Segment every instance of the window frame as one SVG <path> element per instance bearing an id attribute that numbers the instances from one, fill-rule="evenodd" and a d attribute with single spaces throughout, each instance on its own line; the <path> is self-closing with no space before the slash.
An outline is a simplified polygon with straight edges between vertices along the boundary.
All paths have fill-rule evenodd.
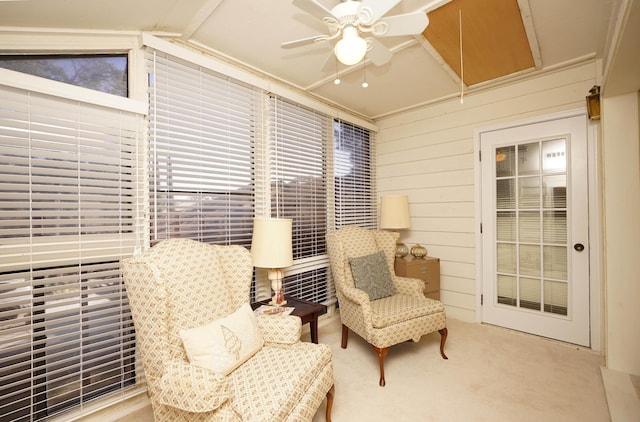
<path id="1" fill-rule="evenodd" d="M 4 85 L 22 89 L 32 90 L 38 93 L 141 115 L 147 115 L 149 108 L 147 97 L 147 83 L 144 68 L 144 46 L 160 46 L 162 51 L 175 52 L 182 58 L 250 85 L 267 93 L 278 95 L 325 114 L 330 118 L 344 117 L 345 113 L 322 102 L 301 94 L 295 89 L 279 84 L 233 66 L 225 60 L 219 60 L 160 39 L 148 33 L 144 33 L 140 36 L 128 34 L 99 33 L 81 34 L 52 33 L 44 31 L 31 31 L 27 34 L 14 34 L 5 46 L 5 52 L 27 53 L 44 50 L 32 47 L 37 45 L 48 46 L 54 43 L 64 46 L 64 50 L 46 50 L 52 54 L 61 53 L 90 52 L 128 52 L 129 56 L 128 78 L 129 82 L 129 98 L 121 97 L 13 71 L 0 68 L 0 79 Z M 140 192 L 136 197 L 137 224 L 135 230 L 138 252 L 147 249 L 150 245 L 150 238 L 148 214 L 149 195 L 148 182 L 144 173 L 135 186 Z M 265 194 L 256 199 L 255 214 L 260 215 L 270 209 L 269 198 L 265 198 L 267 190 L 260 190 Z M 264 184 L 268 182 L 265 168 L 260 168 L 264 163 L 255 162 L 258 169 L 255 182 L 258 190 L 264 188 Z M 329 229 L 332 229 L 333 197 L 333 182 L 329 181 L 327 185 L 329 211 Z M 348 119 L 374 132 L 378 128 L 370 122 L 351 115 Z M 139 370 L 136 377 L 137 392 L 145 388 L 143 373 Z M 262 134 L 256 146 L 256 153 L 266 146 L 266 137 Z M 327 158 L 330 167 L 332 158 L 331 137 L 328 145 Z M 76 409 L 75 414 L 84 414 L 91 411 L 90 407 Z M 131 394 L 120 391 L 118 401 Z M 142 163 L 136 169 L 145 172 L 146 164 Z M 264 130 L 264 123 L 256 124 Z M 266 113 L 264 109 L 258 113 Z"/>
<path id="2" fill-rule="evenodd" d="M 144 106 L 126 98 L 127 109 L 88 103 L 51 94 L 51 87 L 41 90 L 42 79 L 21 74 L 21 83 L 14 87 L 9 80 L 2 83 L 4 108 L 0 119 L 3 167 L 9 177 L 3 180 L 7 200 L 2 224 L 12 228 L 4 233 L 0 274 L 3 282 L 2 302 L 19 307 L 17 311 L 2 309 L 3 316 L 16 319 L 15 324 L 4 325 L 4 331 L 27 343 L 23 356 L 33 356 L 33 360 L 14 362 L 17 376 L 22 373 L 33 387 L 24 391 L 34 391 L 35 396 L 12 400 L 13 404 L 23 405 L 26 398 L 31 403 L 28 412 L 39 419 L 84 405 L 105 394 L 136 387 L 137 375 L 132 365 L 135 354 L 135 340 L 122 280 L 119 271 L 119 261 L 141 249 L 139 231 L 144 223 L 138 202 L 142 197 L 138 159 L 143 155 L 142 144 Z M 108 368 L 115 357 L 128 367 L 126 380 L 114 382 L 106 386 L 89 381 L 96 389 L 86 389 L 87 381 L 95 378 L 84 374 L 91 368 Z M 51 395 L 69 382 L 83 384 L 76 395 L 61 395 L 61 402 L 54 403 Z M 68 198 L 82 198 L 85 205 L 73 212 Z M 7 345 L 15 357 L 20 357 L 21 344 Z M 17 397 L 9 390 L 21 386 L 19 379 L 9 386 L 5 398 Z M 20 217 L 15 211 L 26 205 L 31 211 Z M 75 245 L 86 253 L 67 254 Z M 81 356 L 73 357 L 75 353 L 83 353 L 87 363 L 80 365 Z M 23 254 L 18 252 L 25 241 L 29 250 Z M 29 183 L 29 196 L 20 195 L 20 189 L 25 190 Z M 28 173 L 20 172 L 18 166 L 30 168 Z M 91 344 L 98 347 L 99 352 L 90 352 Z M 28 220 L 28 227 L 14 219 Z M 118 338 L 109 340 L 114 328 Z M 104 331 L 99 324 L 108 324 L 109 329 Z M 113 354 L 112 347 L 125 348 Z M 108 361 L 100 360 L 106 350 Z M 39 82 L 25 88 L 34 79 Z M 113 239 L 114 231 L 121 234 Z M 11 370 L 7 364 L 2 370 Z"/>
<path id="3" fill-rule="evenodd" d="M 322 113 L 284 98 L 271 95 L 268 102 L 269 128 L 268 136 L 269 150 L 269 159 L 270 197 L 271 209 L 268 217 L 281 218 L 289 218 L 293 220 L 292 238 L 294 264 L 284 270 L 284 292 L 301 299 L 327 304 L 335 303 L 336 297 L 329 279 L 329 266 L 325 238 L 325 234 L 331 225 L 331 201 L 329 197 L 331 144 L 331 118 Z M 319 152 L 320 158 L 314 158 Z M 318 208 L 323 209 L 318 215 Z"/>
<path id="4" fill-rule="evenodd" d="M 254 88 L 238 82 L 210 70 L 155 49 L 148 49 L 146 59 L 149 78 L 149 171 L 151 243 L 174 237 L 185 237 L 204 242 L 224 245 L 235 244 L 250 248 L 253 213 L 256 192 L 255 169 L 249 168 L 246 172 L 243 167 L 255 162 L 255 139 L 260 136 L 259 123 L 253 113 L 259 106 L 259 97 Z M 203 224 L 227 224 L 226 236 L 216 236 L 214 231 L 203 229 Z M 184 219 L 184 210 L 179 210 L 190 195 L 192 204 L 190 221 Z M 233 208 L 242 210 L 240 216 L 232 216 Z"/>
<path id="5" fill-rule="evenodd" d="M 88 53 L 78 52 L 76 53 L 40 53 L 18 54 L 0 54 L 0 68 L 16 71 L 45 79 L 85 88 L 108 94 L 126 98 L 129 98 L 129 56 L 128 52 L 116 53 Z M 97 62 L 102 66 L 107 65 L 101 61 L 107 59 L 125 59 L 124 68 L 121 75 L 124 77 L 124 86 L 120 87 L 123 93 L 117 93 L 89 86 L 81 82 L 75 83 L 72 81 L 59 79 L 61 75 L 56 76 L 51 73 L 47 76 L 36 70 L 31 71 L 15 70 L 15 67 L 8 67 L 2 64 L 9 61 L 18 62 L 28 65 L 38 61 L 47 61 L 50 66 L 57 65 L 59 69 L 64 68 L 69 65 L 68 61 L 72 62 L 78 60 L 91 60 Z M 65 71 L 65 78 L 69 76 Z M 108 81 L 113 83 L 113 80 Z"/>
<path id="6" fill-rule="evenodd" d="M 376 165 L 375 136 L 372 132 L 357 125 L 335 118 L 334 123 L 334 192 L 335 203 L 334 207 L 335 229 L 347 225 L 356 225 L 370 229 L 376 229 L 378 219 L 377 214 Z"/>

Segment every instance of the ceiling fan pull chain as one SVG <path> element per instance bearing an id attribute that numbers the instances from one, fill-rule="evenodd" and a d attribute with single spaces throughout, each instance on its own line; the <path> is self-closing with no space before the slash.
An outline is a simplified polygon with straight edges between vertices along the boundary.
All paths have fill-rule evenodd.
<path id="1" fill-rule="evenodd" d="M 364 79 L 362 85 L 363 88 L 367 88 L 369 86 L 366 77 L 366 60 L 363 60 L 363 69 Z"/>
<path id="2" fill-rule="evenodd" d="M 464 104 L 464 76 L 463 53 L 463 42 L 462 25 L 462 21 L 461 10 L 459 10 L 459 28 L 460 50 L 460 69 L 461 87 L 460 100 L 460 104 Z"/>

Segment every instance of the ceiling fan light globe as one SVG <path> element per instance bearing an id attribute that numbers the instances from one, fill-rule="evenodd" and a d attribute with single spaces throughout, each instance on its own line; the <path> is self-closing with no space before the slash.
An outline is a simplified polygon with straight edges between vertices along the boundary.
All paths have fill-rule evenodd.
<path id="1" fill-rule="evenodd" d="M 345 28 L 343 38 L 335 45 L 335 54 L 339 61 L 346 65 L 353 65 L 361 61 L 365 56 L 367 49 L 367 42 L 359 36 L 356 29 L 352 27 Z"/>

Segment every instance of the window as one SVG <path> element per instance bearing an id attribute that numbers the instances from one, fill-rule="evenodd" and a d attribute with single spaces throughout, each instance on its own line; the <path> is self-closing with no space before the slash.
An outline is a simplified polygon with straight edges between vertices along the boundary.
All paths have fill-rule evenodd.
<path id="1" fill-rule="evenodd" d="M 285 270 L 285 292 L 304 299 L 326 303 L 335 302 L 335 292 L 330 283 L 328 259 L 324 234 L 333 225 L 357 224 L 369 227 L 376 227 L 376 207 L 372 168 L 372 152 L 369 131 L 344 122 L 336 122 L 332 133 L 332 118 L 296 103 L 263 92 L 171 55 L 149 48 L 147 52 L 147 72 L 149 76 L 150 115 L 149 122 L 150 145 L 149 154 L 150 224 L 152 242 L 179 236 L 216 244 L 236 244 L 250 248 L 254 215 L 293 218 L 293 241 L 294 265 Z M 252 286 L 252 298 L 264 294 L 269 285 L 258 270 L 258 282 Z M 335 151 L 341 158 L 331 166 L 332 140 L 336 136 Z M 333 214 L 341 218 L 334 223 Z"/>
<path id="2" fill-rule="evenodd" d="M 0 67 L 90 89 L 124 97 L 128 97 L 128 54 L 103 54 L 99 55 L 78 54 L 76 55 L 0 55 Z"/>
<path id="3" fill-rule="evenodd" d="M 293 244 L 294 266 L 285 270 L 284 293 L 316 302 L 327 302 L 334 299 L 328 287 L 328 262 L 325 237 L 328 226 L 327 180 L 327 167 L 326 150 L 331 138 L 330 129 L 331 121 L 329 117 L 315 111 L 280 98 L 272 97 L 270 103 L 270 131 L 269 136 L 271 144 L 270 163 L 271 197 L 271 217 L 293 218 Z"/>
<path id="4" fill-rule="evenodd" d="M 240 84 L 199 67 L 150 49 L 147 54 L 147 70 L 150 76 L 150 166 L 151 240 L 160 240 L 175 237 L 186 237 L 212 244 L 234 244 L 250 247 L 254 213 L 255 178 L 253 169 L 255 141 L 257 96 L 253 88 Z"/>
<path id="5" fill-rule="evenodd" d="M 118 263 L 152 241 L 182 236 L 210 243 L 250 246 L 254 215 L 278 215 L 294 219 L 294 265 L 286 270 L 287 293 L 327 304 L 336 299 L 329 278 L 324 233 L 335 224 L 333 215 L 341 209 L 342 224 L 362 215 L 375 215 L 375 202 L 366 201 L 373 194 L 369 132 L 346 123 L 334 124 L 334 136 L 341 135 L 342 143 L 334 145 L 350 153 L 333 165 L 331 118 L 301 105 L 267 95 L 263 91 L 166 54 L 148 48 L 146 60 L 149 83 L 149 120 L 140 114 L 0 85 L 0 306 L 0 405 L 3 421 L 42 420 L 75 409 L 81 409 L 93 399 L 134 387 L 141 373 L 135 359 L 135 335 Z M 70 83 L 73 78 L 61 75 L 74 66 L 82 67 L 79 56 L 41 56 L 42 61 L 0 56 L 0 66 Z M 103 74 L 104 84 L 79 85 L 126 96 L 126 55 L 118 56 L 87 56 L 97 69 L 115 59 L 114 68 Z M 351 184 L 334 182 L 333 172 L 342 177 L 352 173 Z M 116 80 L 125 81 L 114 92 L 104 87 L 116 85 Z"/>
<path id="6" fill-rule="evenodd" d="M 373 144 L 369 131 L 346 122 L 334 120 L 334 169 L 335 191 L 335 224 L 337 228 L 347 225 L 356 225 L 374 230 L 377 226 L 377 206 L 373 157 L 374 157 Z"/>
<path id="7" fill-rule="evenodd" d="M 143 118 L 139 115 L 6 87 L 0 87 L 0 222 L 0 379 L 0 405 L 4 420 L 41 420 L 69 409 L 82 406 L 97 397 L 134 386 L 136 376 L 134 331 L 119 269 L 119 260 L 133 254 L 141 229 L 137 206 L 141 191 L 137 173 Z"/>

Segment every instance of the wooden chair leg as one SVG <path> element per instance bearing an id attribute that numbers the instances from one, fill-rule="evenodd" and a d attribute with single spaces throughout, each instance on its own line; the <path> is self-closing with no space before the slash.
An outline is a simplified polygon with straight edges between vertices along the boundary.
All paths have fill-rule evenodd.
<path id="1" fill-rule="evenodd" d="M 379 386 L 384 387 L 386 384 L 384 373 L 384 360 L 387 354 L 389 349 L 388 347 L 384 348 L 379 348 L 375 346 L 372 346 L 377 355 L 378 355 L 380 371 L 380 375 Z"/>
<path id="2" fill-rule="evenodd" d="M 342 332 L 341 347 L 344 349 L 348 348 L 347 347 L 349 330 L 347 326 L 343 324 L 342 325 Z"/>
<path id="3" fill-rule="evenodd" d="M 335 390 L 335 385 L 333 385 L 327 393 L 326 418 L 326 422 L 331 422 L 331 413 L 333 402 Z"/>
<path id="4" fill-rule="evenodd" d="M 444 348 L 448 333 L 448 329 L 446 327 L 440 330 L 439 329 L 440 336 L 441 334 L 440 351 L 441 355 L 443 359 L 448 359 L 444 352 Z"/>

